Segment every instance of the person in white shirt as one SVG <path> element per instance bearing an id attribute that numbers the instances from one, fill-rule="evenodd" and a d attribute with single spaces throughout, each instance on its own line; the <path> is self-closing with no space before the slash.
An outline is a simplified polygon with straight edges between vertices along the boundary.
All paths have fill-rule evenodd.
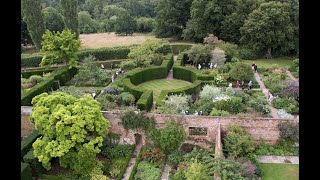
<path id="1" fill-rule="evenodd" d="M 274 97 L 273 96 L 269 91 L 269 96 L 268 100 L 270 105 L 272 104 L 272 101 Z"/>
<path id="2" fill-rule="evenodd" d="M 228 86 L 232 88 L 232 82 L 230 82 Z"/>
<path id="3" fill-rule="evenodd" d="M 102 64 L 101 63 L 101 68 L 104 69 L 104 65 Z"/>
<path id="4" fill-rule="evenodd" d="M 215 70 L 217 67 L 217 62 L 214 66 Z"/>
<path id="5" fill-rule="evenodd" d="M 214 68 L 213 67 L 213 64 L 211 62 L 210 64 L 210 69 Z"/>
<path id="6" fill-rule="evenodd" d="M 198 70 L 201 70 L 201 66 L 202 65 L 198 64 Z"/>
<path id="7" fill-rule="evenodd" d="M 95 100 L 96 95 L 95 91 L 94 93 L 93 91 L 92 96 Z"/>

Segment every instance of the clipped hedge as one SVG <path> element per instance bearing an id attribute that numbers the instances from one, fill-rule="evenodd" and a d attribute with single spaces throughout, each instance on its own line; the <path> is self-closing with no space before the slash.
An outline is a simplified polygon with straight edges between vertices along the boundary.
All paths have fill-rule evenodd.
<path id="1" fill-rule="evenodd" d="M 143 146 L 141 149 L 139 154 L 137 158 L 134 166 L 129 177 L 129 180 L 133 180 L 135 175 L 137 171 L 137 167 L 140 162 L 146 148 Z"/>
<path id="2" fill-rule="evenodd" d="M 174 62 L 173 59 L 173 55 L 171 52 L 169 55 L 168 53 L 160 66 L 165 67 L 166 67 L 167 72 L 169 72 L 172 67 Z"/>
<path id="3" fill-rule="evenodd" d="M 97 61 L 100 60 L 122 59 L 127 59 L 130 52 L 130 47 L 134 47 L 132 46 L 121 46 L 119 47 L 109 47 L 93 49 L 88 49 L 80 50 L 78 54 L 79 59 L 80 61 L 84 59 L 86 57 L 91 54 L 91 55 L 95 56 Z M 21 67 L 38 67 L 42 60 L 43 55 L 41 54 L 29 55 L 25 54 L 21 54 Z"/>
<path id="4" fill-rule="evenodd" d="M 155 66 L 157 67 L 139 68 L 134 70 L 127 74 L 127 77 L 131 79 L 132 84 L 137 85 L 150 80 L 166 78 L 168 72 L 166 67 L 164 66 Z"/>
<path id="5" fill-rule="evenodd" d="M 123 81 L 123 85 L 124 91 L 126 91 L 130 93 L 134 96 L 137 101 L 140 97 L 146 90 L 143 89 L 138 87 L 131 82 L 130 78 L 126 78 L 121 81 Z"/>
<path id="6" fill-rule="evenodd" d="M 74 180 L 76 179 L 65 177 L 67 176 L 61 175 L 51 175 L 43 174 L 39 177 L 42 179 L 49 180 Z M 90 177 L 81 177 L 83 178 L 78 178 L 78 180 L 89 180 L 92 178 Z"/>
<path id="7" fill-rule="evenodd" d="M 122 168 L 118 176 L 117 175 L 117 180 L 121 180 L 123 177 L 126 171 L 126 169 L 130 161 L 132 156 L 133 156 L 136 145 L 137 144 L 134 144 L 131 152 L 130 157 L 129 155 L 126 159 L 126 162 L 124 166 L 124 168 Z"/>
<path id="8" fill-rule="evenodd" d="M 173 66 L 173 76 L 175 79 L 179 79 L 191 82 L 193 82 L 197 80 L 197 75 L 196 70 L 194 70 L 188 67 L 178 66 Z"/>
<path id="9" fill-rule="evenodd" d="M 58 89 L 58 84 L 59 82 L 61 87 L 62 86 L 67 82 L 72 79 L 72 78 L 77 72 L 77 68 L 73 68 L 69 69 L 68 67 L 62 67 L 64 68 L 60 68 L 55 71 L 53 71 L 53 74 L 49 77 L 43 81 L 33 87 L 28 91 L 25 93 L 21 95 L 21 105 L 26 106 L 32 105 L 31 104 L 32 98 L 42 93 L 47 92 Z"/>
<path id="10" fill-rule="evenodd" d="M 137 108 L 141 110 L 145 110 L 148 111 L 152 108 L 153 102 L 153 92 L 152 90 L 148 90 L 144 92 L 141 96 L 137 102 Z"/>
<path id="11" fill-rule="evenodd" d="M 29 164 L 32 170 L 33 174 L 33 176 L 37 176 L 43 173 L 45 170 L 42 165 L 41 162 L 39 162 L 37 158 L 34 157 L 33 153 L 33 149 L 31 149 L 27 154 L 23 156 L 23 158 L 24 162 Z"/>
<path id="12" fill-rule="evenodd" d="M 53 71 L 57 69 L 57 67 L 51 67 L 47 68 L 44 68 L 32 70 L 29 70 L 21 72 L 23 78 L 28 78 L 33 75 L 38 75 L 42 76 L 44 72 L 45 73 L 48 73 Z"/>
<path id="13" fill-rule="evenodd" d="M 30 165 L 25 163 L 21 162 L 21 180 L 33 180 L 32 177 Z"/>
<path id="14" fill-rule="evenodd" d="M 29 152 L 32 147 L 33 142 L 41 135 L 36 131 L 33 131 L 32 133 L 27 136 L 29 137 L 27 137 L 21 141 L 21 158 L 26 154 Z"/>
<path id="15" fill-rule="evenodd" d="M 173 53 L 175 54 L 179 54 L 179 53 L 189 49 L 194 45 L 190 44 L 184 44 L 180 43 L 182 44 L 176 43 L 178 44 L 171 44 Z"/>

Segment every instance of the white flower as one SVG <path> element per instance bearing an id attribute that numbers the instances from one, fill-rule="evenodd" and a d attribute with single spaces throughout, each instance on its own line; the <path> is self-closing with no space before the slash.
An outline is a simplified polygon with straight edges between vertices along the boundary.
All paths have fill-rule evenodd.
<path id="1" fill-rule="evenodd" d="M 226 95 L 222 94 L 220 95 L 216 96 L 218 97 L 213 98 L 213 102 L 222 101 L 220 100 L 227 101 L 231 99 L 228 95 Z"/>

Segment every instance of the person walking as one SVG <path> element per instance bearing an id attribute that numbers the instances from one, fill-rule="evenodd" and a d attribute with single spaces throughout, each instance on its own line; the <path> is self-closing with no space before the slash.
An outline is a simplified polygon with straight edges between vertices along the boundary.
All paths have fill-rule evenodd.
<path id="1" fill-rule="evenodd" d="M 213 64 L 211 62 L 210 64 L 210 69 L 214 68 L 213 67 Z"/>
<path id="2" fill-rule="evenodd" d="M 269 96 L 268 100 L 270 105 L 272 104 L 272 101 L 274 97 L 273 96 L 269 91 Z"/>
<path id="3" fill-rule="evenodd" d="M 244 90 L 245 86 L 245 84 L 243 80 L 241 84 L 242 90 Z"/>
<path id="4" fill-rule="evenodd" d="M 255 64 L 254 67 L 254 71 L 257 72 L 257 64 Z"/>
<path id="5" fill-rule="evenodd" d="M 238 88 L 239 90 L 240 86 L 240 82 L 238 80 L 236 83 L 236 88 Z"/>
<path id="6" fill-rule="evenodd" d="M 252 81 L 249 81 L 248 85 L 250 90 L 252 89 Z"/>
<path id="7" fill-rule="evenodd" d="M 114 67 L 113 63 L 111 63 L 111 69 L 115 68 Z"/>
<path id="8" fill-rule="evenodd" d="M 231 88 L 232 88 L 232 82 L 230 82 L 228 86 Z"/>
<path id="9" fill-rule="evenodd" d="M 202 65 L 198 64 L 198 70 L 201 70 L 201 66 Z"/>
<path id="10" fill-rule="evenodd" d="M 101 63 L 101 68 L 104 69 L 104 65 L 102 64 Z"/>
<path id="11" fill-rule="evenodd" d="M 112 74 L 112 84 L 114 81 L 114 74 Z"/>
<path id="12" fill-rule="evenodd" d="M 215 70 L 217 67 L 217 62 L 214 66 Z"/>
<path id="13" fill-rule="evenodd" d="M 252 66 L 252 70 L 254 70 L 255 63 L 253 62 Z"/>

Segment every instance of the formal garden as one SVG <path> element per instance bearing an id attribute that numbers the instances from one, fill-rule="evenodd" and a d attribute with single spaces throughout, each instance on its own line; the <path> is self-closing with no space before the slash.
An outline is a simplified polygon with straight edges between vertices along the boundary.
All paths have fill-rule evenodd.
<path id="1" fill-rule="evenodd" d="M 21 179 L 72 180 L 78 179 L 103 180 L 113 179 L 158 180 L 162 179 L 182 180 L 237 179 L 299 179 L 299 165 L 288 160 L 280 164 L 272 162 L 262 163 L 260 157 L 299 157 L 299 2 L 295 0 L 291 1 L 253 1 L 238 0 L 216 1 L 168 0 L 164 1 L 130 0 L 109 1 L 95 0 L 76 1 L 72 0 L 52 1 L 42 0 L 21 0 L 21 109 L 25 111 L 21 115 Z M 211 127 L 207 127 L 205 122 L 211 121 L 218 123 Z M 269 127 L 262 130 L 271 133 L 263 136 L 260 127 Z M 265 140 L 266 137 L 277 140 L 270 142 Z M 165 122 L 162 117 L 171 117 Z M 190 117 L 194 122 L 190 123 Z"/>

